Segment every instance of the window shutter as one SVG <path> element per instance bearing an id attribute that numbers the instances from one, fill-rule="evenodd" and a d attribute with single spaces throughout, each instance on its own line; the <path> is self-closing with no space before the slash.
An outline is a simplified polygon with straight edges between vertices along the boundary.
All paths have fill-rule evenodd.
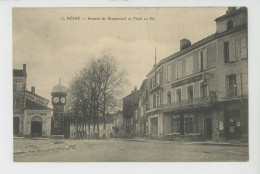
<path id="1" fill-rule="evenodd" d="M 176 70 L 176 62 L 173 62 L 172 65 L 172 79 L 175 80 L 176 80 L 176 74 L 177 76 L 176 72 L 177 68 Z"/>
<path id="2" fill-rule="evenodd" d="M 242 38 L 241 39 L 241 58 L 246 58 L 247 56 L 247 41 L 246 37 Z"/>
<path id="3" fill-rule="evenodd" d="M 173 71 L 174 73 L 174 65 L 173 61 L 170 65 L 169 69 L 170 68 L 171 69 L 170 73 L 171 71 L 171 75 L 169 76 L 171 76 L 170 80 L 173 81 L 174 79 L 173 75 L 174 75 Z"/>
<path id="4" fill-rule="evenodd" d="M 201 51 L 199 51 L 199 52 L 198 56 L 199 54 L 198 59 L 198 72 L 202 71 L 201 70 Z"/>
<path id="5" fill-rule="evenodd" d="M 177 63 L 177 74 L 178 72 L 177 76 L 178 78 L 182 77 L 182 62 L 179 60 Z"/>
<path id="6" fill-rule="evenodd" d="M 190 68 L 190 74 L 193 74 L 193 56 L 191 56 L 190 59 L 189 70 Z"/>
<path id="7" fill-rule="evenodd" d="M 203 50 L 203 70 L 207 69 L 207 62 L 208 64 L 207 59 L 207 49 Z"/>
<path id="8" fill-rule="evenodd" d="M 227 90 L 226 85 L 227 85 L 226 78 L 227 77 L 224 76 L 220 77 L 219 81 L 220 79 L 220 86 L 221 90 L 220 88 L 221 93 L 220 91 L 221 95 L 220 97 L 223 98 L 224 96 L 224 99 L 227 95 L 226 88 Z"/>
<path id="9" fill-rule="evenodd" d="M 167 80 L 168 82 L 171 81 L 171 65 L 170 64 L 167 65 L 168 67 L 167 66 L 168 70 L 168 79 Z"/>
<path id="10" fill-rule="evenodd" d="M 186 75 L 186 60 L 184 58 L 182 61 L 182 73 L 181 77 L 187 76 Z"/>
<path id="11" fill-rule="evenodd" d="M 167 66 L 163 66 L 163 83 L 166 83 L 167 81 Z"/>
<path id="12" fill-rule="evenodd" d="M 229 48 L 230 58 L 229 56 L 230 60 L 231 61 L 235 61 L 236 57 L 235 56 L 235 47 L 236 49 L 235 45 L 236 47 L 235 42 L 235 38 L 232 38 L 230 41 Z"/>
<path id="13" fill-rule="evenodd" d="M 190 75 L 190 66 L 189 68 L 190 64 L 190 58 L 188 57 L 186 61 L 186 75 Z"/>

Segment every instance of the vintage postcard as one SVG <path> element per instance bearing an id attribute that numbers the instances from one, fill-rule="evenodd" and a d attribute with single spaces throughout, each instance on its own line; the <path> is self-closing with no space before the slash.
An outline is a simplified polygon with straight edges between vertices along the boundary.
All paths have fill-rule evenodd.
<path id="1" fill-rule="evenodd" d="M 244 7 L 200 7 L 138 8 L 134 7 L 122 8 L 12 8 L 13 42 L 13 162 L 231 162 L 245 162 L 249 161 L 248 84 L 248 9 Z"/>

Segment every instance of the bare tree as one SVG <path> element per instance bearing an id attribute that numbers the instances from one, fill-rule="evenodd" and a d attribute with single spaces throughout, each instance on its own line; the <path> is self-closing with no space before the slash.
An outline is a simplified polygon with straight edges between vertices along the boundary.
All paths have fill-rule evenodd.
<path id="1" fill-rule="evenodd" d="M 86 130 L 86 125 L 88 125 L 88 132 L 90 132 L 90 126 L 93 126 L 94 139 L 95 137 L 95 130 L 97 129 L 97 138 L 99 138 L 99 126 L 102 120 L 103 122 L 104 129 L 106 129 L 106 114 L 116 109 L 119 105 L 120 95 L 122 91 L 122 85 L 126 82 L 125 77 L 125 71 L 120 71 L 117 62 L 109 51 L 104 51 L 99 58 L 96 59 L 92 58 L 90 62 L 86 64 L 82 70 L 72 79 L 70 86 L 70 92 L 68 97 L 72 114 L 72 121 L 77 127 L 77 131 L 80 124 L 80 126 L 84 125 L 84 129 Z"/>

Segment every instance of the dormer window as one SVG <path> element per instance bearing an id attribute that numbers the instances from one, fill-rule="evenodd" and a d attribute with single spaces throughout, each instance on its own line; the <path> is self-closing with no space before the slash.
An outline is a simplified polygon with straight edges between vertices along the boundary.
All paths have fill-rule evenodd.
<path id="1" fill-rule="evenodd" d="M 229 30 L 233 28 L 233 21 L 231 20 L 230 19 L 227 23 L 227 30 Z"/>

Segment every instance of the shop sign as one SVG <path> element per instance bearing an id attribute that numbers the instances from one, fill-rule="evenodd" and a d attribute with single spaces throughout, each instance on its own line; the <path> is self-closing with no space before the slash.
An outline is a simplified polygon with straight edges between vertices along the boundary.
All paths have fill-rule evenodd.
<path id="1" fill-rule="evenodd" d="M 180 81 L 172 83 L 171 87 L 172 85 L 172 89 L 173 88 L 184 85 L 195 82 L 195 81 L 199 81 L 202 80 L 202 74 L 196 76 L 194 76 Z"/>

